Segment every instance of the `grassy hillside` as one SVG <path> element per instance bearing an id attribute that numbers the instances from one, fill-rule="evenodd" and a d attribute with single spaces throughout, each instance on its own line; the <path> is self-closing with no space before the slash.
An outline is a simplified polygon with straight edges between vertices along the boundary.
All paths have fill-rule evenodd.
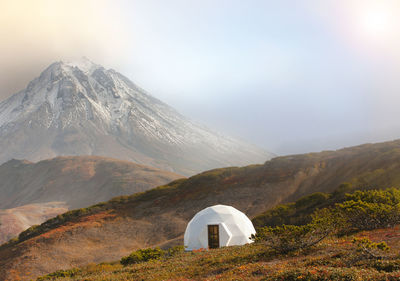
<path id="1" fill-rule="evenodd" d="M 82 280 L 92 281 L 109 280 L 220 280 L 242 280 L 293 281 L 297 280 L 320 281 L 345 280 L 356 281 L 383 281 L 400 279 L 400 258 L 398 254 L 400 250 L 400 240 L 399 227 L 361 232 L 354 236 L 327 239 L 317 246 L 307 251 L 300 251 L 285 255 L 280 255 L 267 250 L 262 244 L 256 244 L 215 249 L 209 251 L 181 253 L 173 257 L 125 266 L 118 263 L 91 264 L 82 268 L 56 272 L 47 276 L 44 276 L 38 280 L 55 280 L 59 281 Z M 367 237 L 375 242 L 385 240 L 391 248 L 387 255 L 395 255 L 389 260 L 379 260 L 369 259 L 361 261 L 356 261 L 357 251 L 352 242 L 354 237 Z"/>
<path id="2" fill-rule="evenodd" d="M 208 280 L 300 280 L 397 280 L 400 276 L 400 237 L 398 224 L 400 216 L 400 189 L 391 188 L 384 190 L 357 191 L 350 194 L 346 193 L 340 203 L 332 204 L 323 209 L 314 208 L 313 222 L 300 226 L 283 225 L 275 227 L 264 225 L 257 231 L 254 244 L 208 251 L 200 250 L 184 253 L 182 247 L 175 247 L 163 252 L 160 248 L 138 250 L 114 263 L 92 264 L 86 267 L 59 271 L 39 278 L 40 281 L 50 280 L 183 280 L 203 279 Z M 294 203 L 305 202 L 312 202 L 315 194 L 301 199 Z"/>
<path id="3" fill-rule="evenodd" d="M 346 181 L 354 188 L 364 189 L 395 186 L 400 186 L 400 141 L 385 143 L 371 144 L 334 151 L 274 158 L 263 165 L 256 165 L 240 168 L 229 168 L 213 170 L 132 196 L 118 197 L 107 202 L 61 215 L 20 235 L 20 239 L 0 247 L 0 279 L 10 278 L 10 272 L 18 273 L 24 279 L 63 269 L 119 259 L 136 249 L 141 248 L 159 246 L 165 247 L 182 243 L 184 231 L 187 223 L 196 212 L 211 205 L 220 204 L 231 205 L 244 212 L 250 217 L 254 217 L 280 204 L 294 201 L 306 195 L 317 192 L 331 193 Z M 325 200 L 321 194 L 323 200 L 316 198 L 317 203 Z"/>

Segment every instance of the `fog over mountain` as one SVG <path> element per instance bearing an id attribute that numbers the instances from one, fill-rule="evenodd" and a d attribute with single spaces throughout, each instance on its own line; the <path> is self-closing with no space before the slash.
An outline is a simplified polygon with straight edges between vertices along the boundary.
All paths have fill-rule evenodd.
<path id="1" fill-rule="evenodd" d="M 27 88 L 0 103 L 0 147 L 8 147 L 0 152 L 0 163 L 15 158 L 36 161 L 62 155 L 94 155 L 107 156 L 131 161 L 187 175 L 218 167 L 244 165 L 254 163 L 263 163 L 273 155 L 244 142 L 219 134 L 192 122 L 169 106 L 147 93 L 121 74 L 111 69 L 107 70 L 83 57 L 77 62 L 55 62 L 28 84 Z"/>

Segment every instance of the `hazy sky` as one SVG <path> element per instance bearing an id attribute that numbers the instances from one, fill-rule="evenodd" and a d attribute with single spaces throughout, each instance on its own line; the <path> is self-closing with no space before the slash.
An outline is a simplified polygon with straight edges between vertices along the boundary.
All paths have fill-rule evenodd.
<path id="1" fill-rule="evenodd" d="M 185 115 L 212 128 L 246 140 L 279 154 L 297 153 L 337 148 L 374 141 L 382 141 L 400 137 L 400 0 L 259 0 L 156 0 L 130 1 L 38 0 L 34 1 L 0 0 L 0 100 L 22 89 L 52 61 L 86 56 L 93 61 L 120 72 L 161 100 L 169 104 Z"/>

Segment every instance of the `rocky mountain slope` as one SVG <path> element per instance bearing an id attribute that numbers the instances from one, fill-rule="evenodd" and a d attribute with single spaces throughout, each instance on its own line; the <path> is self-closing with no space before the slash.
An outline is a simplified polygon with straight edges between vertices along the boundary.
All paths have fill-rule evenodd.
<path id="1" fill-rule="evenodd" d="M 5 148 L 0 151 L 0 164 L 13 158 L 34 161 L 46 159 L 61 155 L 98 155 L 127 160 L 187 175 L 218 167 L 244 165 L 255 163 L 261 163 L 270 158 L 271 154 L 249 144 L 213 132 L 190 121 L 170 107 L 147 93 L 121 74 L 113 70 L 108 70 L 85 59 L 77 62 L 56 62 L 43 71 L 39 77 L 30 82 L 26 89 L 0 103 L 0 147 Z"/>
<path id="2" fill-rule="evenodd" d="M 349 182 L 356 188 L 385 188 L 389 186 L 400 186 L 400 141 L 371 144 L 334 151 L 274 158 L 262 165 L 256 165 L 240 168 L 228 168 L 209 171 L 189 178 L 176 181 L 164 186 L 131 196 L 119 197 L 105 203 L 96 205 L 86 209 L 69 212 L 21 234 L 19 240 L 0 246 L 0 279 L 11 278 L 16 273 L 24 279 L 62 269 L 85 265 L 89 263 L 116 260 L 135 249 L 150 246 L 164 246 L 182 243 L 183 233 L 187 223 L 196 212 L 210 205 L 219 204 L 231 205 L 253 217 L 280 203 L 294 200 L 306 194 L 318 191 L 331 192 L 344 182 Z"/>

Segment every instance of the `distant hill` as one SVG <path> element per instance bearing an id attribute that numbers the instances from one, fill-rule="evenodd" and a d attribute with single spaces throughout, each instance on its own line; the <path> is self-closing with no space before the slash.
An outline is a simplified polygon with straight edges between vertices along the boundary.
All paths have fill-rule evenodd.
<path id="1" fill-rule="evenodd" d="M 34 225 L 40 224 L 45 221 L 58 215 L 64 213 L 68 211 L 68 207 L 65 203 L 61 202 L 48 202 L 46 203 L 30 204 L 10 209 L 0 210 L 0 244 L 4 243 L 18 235 L 21 232 Z"/>
<path id="2" fill-rule="evenodd" d="M 191 175 L 209 169 L 228 166 L 261 163 L 274 155 L 255 146 L 233 138 L 221 135 L 191 121 L 163 102 L 155 98 L 118 72 L 103 67 L 84 58 L 75 62 L 55 62 L 29 83 L 26 88 L 0 103 L 0 147 L 5 149 L 0 150 L 0 164 L 14 158 L 35 161 L 66 155 L 96 155 L 122 159 L 185 175 Z"/>
<path id="3" fill-rule="evenodd" d="M 383 188 L 391 186 L 400 186 L 400 141 L 363 145 L 339 150 L 275 158 L 262 165 L 256 165 L 239 168 L 227 168 L 214 170 L 202 173 L 187 179 L 178 180 L 164 186 L 131 196 L 119 197 L 102 204 L 98 204 L 89 208 L 72 211 L 50 220 L 39 226 L 21 233 L 19 241 L 15 241 L 0 247 L 0 279 L 5 279 L 12 271 L 26 277 L 28 273 L 37 276 L 60 269 L 84 265 L 89 263 L 116 260 L 135 249 L 150 246 L 163 246 L 177 244 L 182 244 L 183 233 L 187 223 L 196 212 L 210 205 L 219 204 L 231 205 L 253 218 L 278 204 L 293 201 L 305 195 L 315 192 L 333 192 L 342 182 L 349 182 L 356 189 Z"/>
<path id="4" fill-rule="evenodd" d="M 41 223 L 50 218 L 65 212 L 69 209 L 79 208 L 107 200 L 115 196 L 131 194 L 144 191 L 169 182 L 183 176 L 126 161 L 94 156 L 77 156 L 75 157 L 60 157 L 35 163 L 17 160 L 12 160 L 0 166 L 0 244 L 5 242 L 30 226 Z"/>
<path id="5" fill-rule="evenodd" d="M 0 209 L 7 209 L 34 203 L 43 203 L 55 201 L 63 202 L 71 209 L 83 207 L 107 200 L 116 196 L 132 194 L 146 190 L 182 177 L 176 174 L 126 161 L 94 156 L 73 156 L 69 157 L 59 157 L 34 163 L 26 161 L 12 160 L 0 166 Z"/>

